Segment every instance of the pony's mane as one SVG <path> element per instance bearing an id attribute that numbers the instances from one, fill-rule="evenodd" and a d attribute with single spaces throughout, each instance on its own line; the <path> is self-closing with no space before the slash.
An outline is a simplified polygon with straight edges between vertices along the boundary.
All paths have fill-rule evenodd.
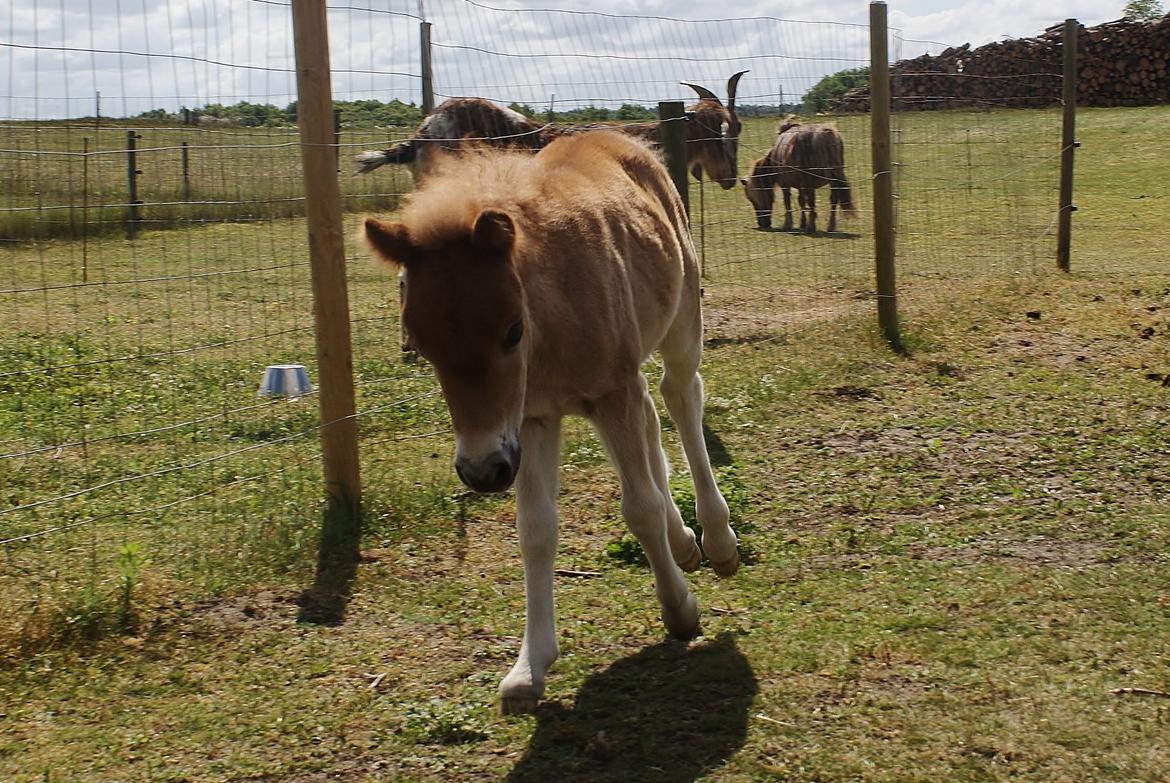
<path id="1" fill-rule="evenodd" d="M 442 243 L 445 238 L 467 233 L 473 224 L 475 218 L 484 208 L 498 209 L 515 215 L 521 211 L 520 206 L 540 203 L 537 185 L 533 176 L 539 165 L 531 152 L 505 150 L 482 147 L 474 150 L 445 154 L 419 189 L 406 196 L 406 204 L 401 214 L 401 220 L 410 226 L 415 241 L 424 244 Z"/>

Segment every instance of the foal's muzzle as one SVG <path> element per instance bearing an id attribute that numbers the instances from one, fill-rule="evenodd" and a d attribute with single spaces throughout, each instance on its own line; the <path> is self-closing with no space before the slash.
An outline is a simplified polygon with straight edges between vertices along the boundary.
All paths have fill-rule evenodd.
<path id="1" fill-rule="evenodd" d="M 772 226 L 771 214 L 761 214 L 757 214 L 757 225 L 760 230 L 770 230 Z"/>
<path id="2" fill-rule="evenodd" d="M 520 462 L 520 448 L 508 445 L 479 459 L 471 459 L 463 457 L 456 459 L 455 468 L 460 480 L 469 488 L 480 493 L 489 493 L 502 492 L 511 486 L 515 478 Z"/>

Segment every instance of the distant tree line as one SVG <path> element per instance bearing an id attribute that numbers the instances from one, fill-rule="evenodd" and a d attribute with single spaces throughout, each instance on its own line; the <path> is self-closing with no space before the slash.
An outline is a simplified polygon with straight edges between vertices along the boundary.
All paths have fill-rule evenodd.
<path id="1" fill-rule="evenodd" d="M 194 109 L 182 109 L 176 112 L 158 109 L 143 112 L 129 119 L 166 123 L 219 124 L 248 127 L 295 127 L 297 116 L 297 102 L 292 102 L 282 108 L 274 105 L 242 101 L 234 104 L 213 103 Z M 394 99 L 388 102 L 376 100 L 334 101 L 342 127 L 353 128 L 389 126 L 414 127 L 422 120 L 422 112 L 418 105 Z M 596 122 L 627 122 L 657 120 L 657 109 L 627 102 L 616 109 L 592 106 L 568 108 L 551 112 L 525 104 L 513 103 L 508 107 L 532 119 L 569 124 Z M 799 110 L 801 106 L 794 104 L 775 105 L 737 105 L 737 111 L 743 117 L 772 116 Z"/>

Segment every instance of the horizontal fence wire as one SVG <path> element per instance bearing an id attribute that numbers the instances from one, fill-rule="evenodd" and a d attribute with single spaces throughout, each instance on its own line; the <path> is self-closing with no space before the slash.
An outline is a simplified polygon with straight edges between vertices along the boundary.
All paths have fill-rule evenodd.
<path id="1" fill-rule="evenodd" d="M 0 610 L 0 650 L 20 638 L 54 639 L 109 620 L 130 562 L 149 596 L 203 596 L 272 583 L 301 583 L 312 566 L 322 496 L 316 398 L 259 399 L 256 392 L 266 365 L 302 364 L 317 383 L 289 3 L 275 0 L 208 0 L 95 14 L 83 23 L 41 0 L 31 0 L 39 26 L 8 25 L 0 49 L 10 73 L 37 76 L 0 86 L 0 434 L 0 583 L 10 599 Z M 503 8 L 466 0 L 433 0 L 427 4 L 435 101 L 479 96 L 524 117 L 527 129 L 486 133 L 491 143 L 528 146 L 582 124 L 608 124 L 653 141 L 658 101 L 697 102 L 689 81 L 727 102 L 730 76 L 744 70 L 734 100 L 741 123 L 735 171 L 721 182 L 710 172 L 689 179 L 692 231 L 702 262 L 709 357 L 746 343 L 809 338 L 843 323 L 868 323 L 874 315 L 869 114 L 817 103 L 814 88 L 828 75 L 869 66 L 867 26 L 766 17 L 697 19 L 530 8 Z M 379 526 L 461 494 L 449 463 L 453 446 L 443 400 L 426 364 L 404 362 L 399 346 L 398 281 L 355 241 L 365 214 L 393 214 L 414 185 L 410 166 L 388 164 L 355 176 L 355 157 L 420 138 L 422 62 L 420 16 L 389 2 L 329 4 L 338 179 L 341 186 L 368 535 L 386 534 Z M 900 262 L 916 302 L 927 304 L 956 276 L 1014 274 L 1042 265 L 1051 243 L 1059 133 L 1058 110 L 1010 111 L 1010 101 L 957 111 L 906 111 L 909 97 L 895 107 Z M 780 124 L 790 119 L 835 127 L 844 143 L 843 169 L 855 211 L 839 210 L 831 233 L 831 187 L 815 190 L 817 233 L 802 232 L 794 194 L 793 231 L 784 231 L 783 195 L 776 191 L 771 230 L 763 230 L 738 178 L 771 153 Z M 691 135 L 696 142 L 722 141 L 717 125 Z M 941 94 L 914 96 L 914 102 L 946 104 Z M 570 430 L 566 454 L 586 451 Z M 795 160 L 794 168 L 819 173 L 824 166 Z"/>

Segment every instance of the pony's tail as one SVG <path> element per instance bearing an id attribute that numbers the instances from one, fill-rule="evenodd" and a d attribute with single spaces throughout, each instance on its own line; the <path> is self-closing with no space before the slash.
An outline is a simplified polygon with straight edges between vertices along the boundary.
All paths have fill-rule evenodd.
<path id="1" fill-rule="evenodd" d="M 354 157 L 354 174 L 365 174 L 389 163 L 411 163 L 416 159 L 417 151 L 414 140 L 410 140 L 381 151 L 365 151 Z"/>
<path id="2" fill-rule="evenodd" d="M 832 203 L 837 205 L 842 211 L 850 216 L 855 217 L 858 211 L 853 200 L 851 188 L 843 173 L 831 183 L 831 195 Z"/>

